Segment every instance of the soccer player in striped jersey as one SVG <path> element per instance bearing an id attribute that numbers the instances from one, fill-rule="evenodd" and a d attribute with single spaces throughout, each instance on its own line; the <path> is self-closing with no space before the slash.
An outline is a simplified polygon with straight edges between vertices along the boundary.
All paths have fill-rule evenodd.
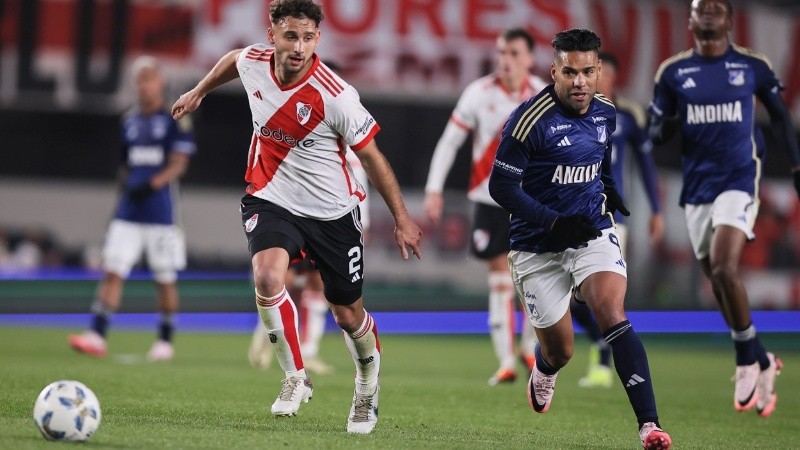
<path id="1" fill-rule="evenodd" d="M 91 309 L 93 316 L 90 328 L 83 333 L 69 337 L 69 343 L 77 351 L 99 357 L 107 355 L 106 337 L 111 317 L 121 304 L 123 286 L 132 268 L 144 252 L 157 287 L 158 308 L 161 314 L 157 339 L 147 354 L 150 361 L 165 361 L 173 358 L 174 350 L 172 343 L 174 330 L 173 319 L 178 310 L 179 296 L 176 284 L 177 271 L 186 267 L 186 256 L 183 235 L 177 215 L 177 183 L 187 168 L 195 147 L 189 118 L 175 121 L 166 109 L 163 93 L 165 81 L 157 60 L 149 56 L 142 56 L 133 62 L 132 71 L 137 90 L 138 104 L 122 118 L 123 155 L 120 176 L 122 188 L 114 217 L 108 227 L 103 250 L 103 276 Z"/>
<path id="2" fill-rule="evenodd" d="M 615 56 L 609 53 L 601 52 L 599 56 L 603 66 L 602 75 L 598 81 L 598 91 L 614 102 L 616 109 L 616 129 L 611 136 L 612 150 L 611 156 L 613 177 L 616 184 L 616 190 L 625 198 L 625 174 L 626 162 L 633 152 L 640 176 L 645 188 L 651 211 L 649 222 L 649 232 L 651 243 L 657 244 L 663 236 L 664 224 L 660 209 L 655 168 L 651 152 L 652 144 L 647 134 L 645 112 L 641 106 L 615 94 L 616 76 L 619 64 Z M 611 368 L 611 350 L 605 341 L 587 305 L 573 300 L 570 307 L 573 319 L 585 329 L 592 343 L 588 373 L 578 381 L 581 387 L 611 387 L 613 383 L 613 376 Z M 624 256 L 627 240 L 626 217 L 617 211 L 614 215 L 617 236 Z"/>
<path id="3" fill-rule="evenodd" d="M 333 373 L 334 368 L 319 357 L 320 344 L 325 331 L 326 317 L 329 310 L 324 294 L 324 285 L 319 272 L 315 267 L 314 262 L 307 258 L 292 265 L 289 270 L 286 282 L 287 287 L 294 285 L 300 290 L 299 321 L 300 348 L 306 370 L 312 373 L 323 375 Z M 268 332 L 263 323 L 259 320 L 254 330 L 250 346 L 248 350 L 248 359 L 252 366 L 266 370 L 271 364 L 273 352 L 269 339 Z M 356 178 L 361 185 L 367 187 L 368 179 L 359 159 L 351 149 L 346 152 L 346 160 L 350 165 Z M 359 203 L 360 214 L 365 242 L 369 234 L 369 195 Z"/>
<path id="4" fill-rule="evenodd" d="M 365 196 L 365 188 L 357 182 L 344 154 L 348 146 L 356 153 L 376 190 L 381 194 L 395 221 L 395 241 L 404 260 L 409 258 L 409 248 L 419 259 L 421 232 L 408 213 L 391 167 L 373 140 L 380 127 L 361 103 L 356 90 L 324 65 L 314 51 L 320 39 L 319 23 L 324 19 L 320 6 L 312 0 L 278 0 L 270 2 L 270 24 L 266 34 L 271 45 L 258 44 L 226 53 L 196 87 L 180 97 L 171 110 L 177 119 L 197 109 L 205 95 L 217 87 L 239 77 L 248 95 L 252 118 L 253 133 L 245 177 L 249 184 L 241 203 L 242 220 L 252 259 L 257 309 L 268 331 L 278 362 L 286 374 L 279 395 L 270 409 L 275 416 L 292 416 L 312 397 L 313 387 L 304 367 L 297 328 L 297 308 L 284 287 L 289 263 L 306 255 L 315 259 L 324 283 L 324 293 L 355 364 L 356 374 L 354 394 L 347 423 L 347 432 L 365 434 L 373 431 L 378 419 L 380 345 L 373 317 L 365 311 L 362 290 L 364 269 L 362 224 L 357 206 Z"/>
<path id="5" fill-rule="evenodd" d="M 528 402 L 537 413 L 546 413 L 551 406 L 558 371 L 567 364 L 573 353 L 574 335 L 569 304 L 574 289 L 579 299 L 588 303 L 596 317 L 600 328 L 614 355 L 615 367 L 637 418 L 641 444 L 648 449 L 665 449 L 671 446 L 670 436 L 660 428 L 650 371 L 644 346 L 626 318 L 623 305 L 627 285 L 626 266 L 613 224 L 612 214 L 617 211 L 629 214 L 615 186 L 611 169 L 611 136 L 616 128 L 616 112 L 612 102 L 596 90 L 602 66 L 598 56 L 600 38 L 590 30 L 572 29 L 557 34 L 552 42 L 555 52 L 551 75 L 555 83 L 516 109 L 505 125 L 489 183 L 491 196 L 511 214 L 509 266 L 518 294 L 525 301 L 539 341 L 535 351 L 536 363 L 528 384 Z"/>
<path id="6" fill-rule="evenodd" d="M 488 192 L 488 180 L 503 125 L 511 111 L 524 101 L 541 91 L 546 85 L 544 81 L 529 72 L 534 64 L 534 40 L 528 32 L 517 27 L 503 32 L 497 39 L 495 72 L 472 82 L 463 92 L 434 151 L 429 172 L 424 206 L 428 217 L 435 226 L 441 219 L 444 204 L 442 190 L 457 153 L 469 134 L 472 133 L 472 165 L 468 191 L 468 198 L 476 203 L 471 242 L 471 253 L 488 264 L 489 308 L 489 330 L 495 353 L 499 361 L 499 369 L 489 378 L 489 385 L 512 382 L 516 379 L 515 358 L 514 290 L 507 263 L 509 222 L 508 213 L 497 205 Z M 520 356 L 530 371 L 533 363 L 533 348 L 534 338 L 531 326 L 526 321 L 522 329 Z"/>
<path id="7" fill-rule="evenodd" d="M 755 238 L 753 227 L 759 208 L 759 187 L 762 159 L 755 136 L 755 97 L 759 99 L 768 111 L 774 129 L 790 156 L 795 187 L 800 196 L 800 152 L 789 114 L 780 96 L 782 86 L 764 55 L 733 44 L 730 39 L 733 17 L 732 3 L 727 0 L 693 0 L 690 5 L 689 28 L 694 37 L 694 48 L 680 53 L 664 61 L 655 75 L 654 97 L 650 109 L 652 118 L 650 133 L 656 145 L 678 133 L 682 136 L 683 180 L 680 203 L 684 207 L 691 244 L 705 275 L 710 279 L 713 292 L 734 341 L 736 366 L 735 373 L 734 407 L 738 412 L 755 408 L 759 415 L 766 418 L 773 412 L 777 399 L 773 383 L 782 366 L 781 360 L 765 350 L 757 335 L 751 317 L 746 290 L 738 270 L 740 257 L 746 242 Z"/>

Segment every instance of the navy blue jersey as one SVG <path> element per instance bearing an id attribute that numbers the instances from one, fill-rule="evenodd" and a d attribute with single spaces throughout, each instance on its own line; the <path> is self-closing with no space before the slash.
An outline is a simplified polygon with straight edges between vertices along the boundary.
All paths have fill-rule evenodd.
<path id="1" fill-rule="evenodd" d="M 563 251 L 568 247 L 557 236 L 550 233 L 550 228 L 557 217 L 581 214 L 588 216 L 598 231 L 612 226 L 612 217 L 605 212 L 605 190 L 614 189 L 610 166 L 610 138 L 616 128 L 616 112 L 612 102 L 600 94 L 596 94 L 585 114 L 578 115 L 561 105 L 551 84 L 534 98 L 528 100 L 515 110 L 504 127 L 500 144 L 498 148 L 490 182 L 490 191 L 497 202 L 511 213 L 510 249 L 537 253 Z M 509 201 L 509 193 L 517 197 Z M 510 183 L 500 183 L 506 180 L 514 181 Z"/>
<path id="2" fill-rule="evenodd" d="M 623 98 L 614 98 L 614 103 L 617 109 L 616 122 L 616 129 L 611 137 L 612 147 L 612 168 L 616 189 L 624 198 L 625 188 L 625 181 L 624 170 L 626 158 L 630 155 L 629 151 L 634 152 L 637 165 L 653 213 L 658 213 L 660 209 L 660 203 L 658 197 L 655 166 L 651 152 L 653 146 L 647 134 L 645 112 L 641 106 Z M 617 211 L 614 214 L 614 218 L 617 223 L 624 223 L 625 217 Z"/>
<path id="3" fill-rule="evenodd" d="M 165 109 L 150 115 L 143 115 L 137 110 L 133 110 L 122 118 L 122 138 L 123 142 L 122 163 L 128 169 L 124 188 L 114 218 L 134 222 L 156 224 L 173 224 L 175 220 L 174 207 L 170 184 L 137 202 L 129 198 L 127 191 L 147 183 L 156 174 L 165 168 L 168 163 L 171 152 L 195 153 L 195 146 L 191 130 L 191 122 L 185 118 L 176 122 Z"/>
<path id="4" fill-rule="evenodd" d="M 742 47 L 731 45 L 723 56 L 712 58 L 702 57 L 693 50 L 687 50 L 664 61 L 656 74 L 654 96 L 650 109 L 655 118 L 680 116 L 683 141 L 683 188 L 681 194 L 681 205 L 712 203 L 720 193 L 730 190 L 740 190 L 756 196 L 761 173 L 761 161 L 754 138 L 754 119 L 755 97 L 763 99 L 780 91 L 781 85 L 765 56 Z"/>

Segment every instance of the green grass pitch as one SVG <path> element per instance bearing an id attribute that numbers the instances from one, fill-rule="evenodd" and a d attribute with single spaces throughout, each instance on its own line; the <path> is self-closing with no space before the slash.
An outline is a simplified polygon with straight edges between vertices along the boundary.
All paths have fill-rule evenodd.
<path id="1" fill-rule="evenodd" d="M 0 407 L 0 449 L 76 447 L 68 444 L 46 442 L 36 430 L 31 415 L 33 402 L 43 386 L 58 379 L 79 379 L 95 391 L 101 402 L 103 417 L 99 430 L 83 447 L 98 449 L 179 448 L 249 449 L 254 448 L 451 448 L 640 449 L 635 419 L 620 383 L 610 389 L 588 390 L 576 386 L 585 369 L 588 348 L 583 337 L 578 335 L 575 357 L 560 375 L 552 408 L 544 415 L 535 414 L 527 404 L 524 379 L 510 385 L 490 387 L 485 383 L 495 366 L 488 336 L 382 336 L 383 355 L 380 421 L 372 436 L 350 436 L 344 430 L 353 388 L 353 367 L 340 336 L 327 335 L 322 346 L 322 357 L 337 368 L 334 375 L 314 377 L 314 398 L 293 418 L 273 418 L 268 410 L 277 393 L 282 374 L 275 365 L 265 372 L 249 367 L 245 357 L 250 336 L 241 334 L 177 334 L 175 361 L 153 365 L 143 360 L 154 333 L 111 330 L 109 358 L 98 360 L 74 353 L 66 344 L 67 329 L 0 327 L 0 380 L 3 386 Z M 662 424 L 672 436 L 675 448 L 707 449 L 800 448 L 800 339 L 795 335 L 762 335 L 762 339 L 785 360 L 784 373 L 778 378 L 779 402 L 775 414 L 764 420 L 754 412 L 735 413 L 732 406 L 733 349 L 727 337 L 719 335 L 643 336 L 649 356 Z"/>

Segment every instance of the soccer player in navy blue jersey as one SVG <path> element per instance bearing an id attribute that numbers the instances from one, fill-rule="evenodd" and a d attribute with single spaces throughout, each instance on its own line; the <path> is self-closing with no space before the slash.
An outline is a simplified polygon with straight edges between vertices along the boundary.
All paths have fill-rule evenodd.
<path id="1" fill-rule="evenodd" d="M 778 399 L 774 391 L 774 383 L 783 363 L 772 353 L 767 352 L 758 337 L 751 318 L 746 291 L 738 270 L 739 260 L 746 242 L 754 238 L 753 227 L 758 211 L 762 156 L 757 146 L 754 123 L 755 97 L 759 99 L 769 112 L 773 127 L 790 155 L 795 187 L 800 195 L 800 152 L 789 114 L 780 96 L 782 86 L 764 55 L 733 44 L 730 39 L 733 11 L 729 0 L 694 0 L 690 6 L 689 29 L 694 35 L 694 48 L 680 53 L 663 62 L 655 77 L 654 97 L 650 109 L 652 118 L 650 132 L 655 144 L 663 143 L 678 132 L 682 138 L 683 186 L 679 202 L 685 209 L 690 239 L 696 256 L 705 274 L 711 281 L 713 292 L 732 335 L 736 352 L 734 408 L 741 412 L 754 407 L 762 417 L 770 416 Z"/>
<path id="2" fill-rule="evenodd" d="M 646 351 L 626 317 L 623 306 L 627 283 L 625 263 L 614 228 L 612 215 L 616 210 L 629 215 L 615 186 L 611 169 L 611 136 L 616 128 L 616 112 L 612 102 L 596 90 L 602 67 L 598 55 L 601 40 L 595 33 L 580 28 L 559 32 L 552 41 L 555 53 L 550 75 L 555 83 L 514 111 L 505 125 L 489 183 L 491 196 L 511 214 L 509 265 L 519 296 L 526 304 L 539 341 L 535 353 L 536 361 L 528 386 L 529 403 L 536 412 L 545 413 L 551 405 L 558 370 L 567 364 L 573 353 L 574 335 L 569 304 L 575 286 L 579 299 L 589 304 L 614 355 L 616 370 L 623 384 L 637 418 L 641 443 L 648 449 L 665 449 L 671 446 L 670 436 L 660 428 Z"/>
<path id="3" fill-rule="evenodd" d="M 103 276 L 91 309 L 93 316 L 90 327 L 83 334 L 69 336 L 69 343 L 77 351 L 99 357 L 107 355 L 106 336 L 111 316 L 120 306 L 124 281 L 143 253 L 147 256 L 148 265 L 153 275 L 158 294 L 158 308 L 161 314 L 157 339 L 146 356 L 152 361 L 163 361 L 172 359 L 174 352 L 172 340 L 174 330 L 173 318 L 178 309 L 179 298 L 176 283 L 177 271 L 185 268 L 186 257 L 182 231 L 177 223 L 176 210 L 177 181 L 185 172 L 195 148 L 189 118 L 175 121 L 166 109 L 163 93 L 165 81 L 156 58 L 143 56 L 134 61 L 132 70 L 139 104 L 124 115 L 122 122 L 122 136 L 123 148 L 120 173 L 121 191 L 114 217 L 109 225 L 103 251 Z"/>
<path id="4" fill-rule="evenodd" d="M 624 199 L 626 161 L 633 155 L 650 204 L 649 234 L 652 244 L 658 244 L 663 237 L 664 223 L 660 210 L 655 166 L 651 152 L 652 144 L 647 134 L 645 110 L 639 105 L 615 94 L 616 77 L 619 64 L 615 56 L 606 52 L 600 52 L 599 57 L 602 63 L 602 75 L 598 81 L 598 91 L 606 97 L 612 100 L 616 108 L 616 129 L 611 136 L 612 150 L 611 156 L 613 177 L 616 189 Z M 573 319 L 587 331 L 587 335 L 592 343 L 590 351 L 588 373 L 578 381 L 581 387 L 611 387 L 613 383 L 613 373 L 610 365 L 611 359 L 611 348 L 605 341 L 587 305 L 573 299 L 570 308 Z M 627 229 L 625 216 L 618 211 L 614 215 L 617 236 L 624 255 L 627 242 Z"/>

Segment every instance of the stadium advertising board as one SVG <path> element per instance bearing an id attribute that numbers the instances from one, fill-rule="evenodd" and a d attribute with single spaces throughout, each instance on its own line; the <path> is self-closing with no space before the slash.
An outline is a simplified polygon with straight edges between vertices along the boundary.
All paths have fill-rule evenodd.
<path id="1" fill-rule="evenodd" d="M 364 94 L 454 100 L 466 84 L 490 69 L 495 36 L 506 26 L 520 26 L 529 29 L 537 40 L 538 72 L 548 72 L 549 38 L 559 30 L 577 26 L 595 29 L 604 40 L 604 49 L 617 53 L 623 66 L 619 76 L 623 92 L 640 103 L 647 103 L 652 93 L 652 78 L 660 61 L 689 47 L 685 4 L 671 1 L 527 0 L 327 0 L 321 2 L 326 16 L 319 53 L 341 65 L 344 76 Z M 143 52 L 163 57 L 168 74 L 177 88 L 194 82 L 228 49 L 264 40 L 269 0 L 185 0 L 163 1 L 110 0 L 7 0 L 0 9 L 0 104 L 10 107 L 116 109 L 130 102 L 124 89 L 127 63 Z M 800 107 L 800 78 L 790 76 L 800 68 L 800 53 L 789 51 L 800 46 L 800 17 L 752 4 L 736 12 L 735 41 L 766 53 L 787 86 L 787 100 L 796 112 Z"/>

